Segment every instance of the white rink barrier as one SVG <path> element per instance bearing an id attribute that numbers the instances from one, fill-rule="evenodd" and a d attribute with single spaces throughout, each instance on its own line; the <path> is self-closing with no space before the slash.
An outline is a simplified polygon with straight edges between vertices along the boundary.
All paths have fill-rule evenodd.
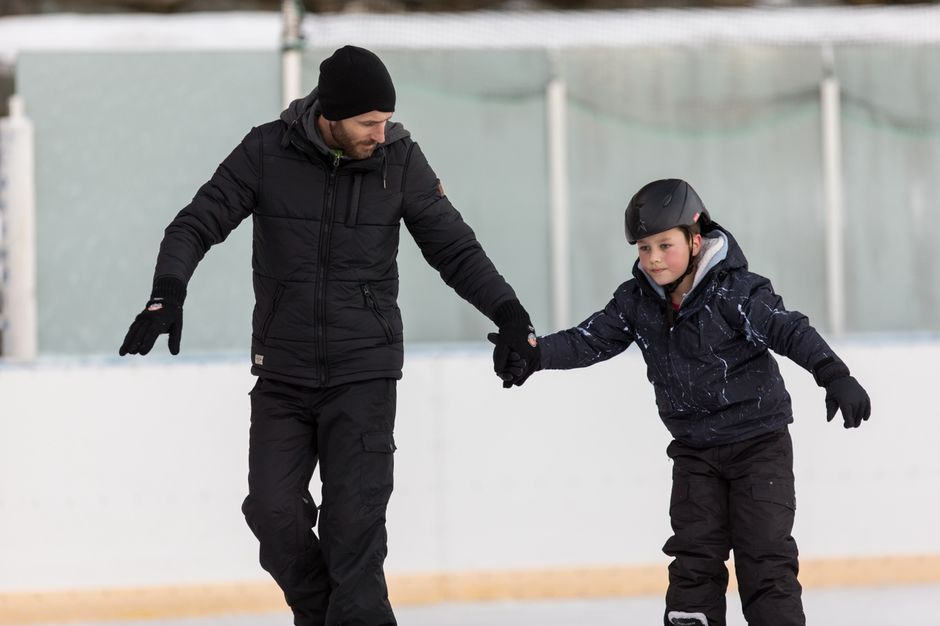
<path id="1" fill-rule="evenodd" d="M 396 484 L 388 514 L 390 542 L 387 566 L 393 598 L 405 602 L 516 596 L 654 593 L 663 587 L 666 559 L 659 550 L 669 533 L 667 511 L 671 466 L 664 453 L 669 438 L 657 415 L 641 357 L 635 350 L 583 371 L 537 373 L 523 388 L 503 390 L 492 373 L 489 353 L 482 345 L 443 350 L 413 347 L 407 353 L 396 422 Z M 256 592 L 275 608 L 282 602 L 256 561 L 257 545 L 238 510 L 246 489 L 250 375 L 243 360 L 153 357 L 0 365 L 0 614 L 12 616 L 28 597 L 49 599 L 62 592 L 110 594 L 101 590 L 131 587 L 138 610 L 149 589 L 201 589 L 246 599 Z M 796 414 L 793 434 L 798 507 L 796 530 L 807 585 L 887 582 L 888 573 L 909 582 L 940 581 L 940 508 L 935 481 L 940 472 L 940 412 L 934 400 L 940 341 L 844 341 L 833 344 L 872 395 L 874 416 L 858 430 L 844 431 L 839 418 L 825 422 L 824 393 L 803 370 L 781 359 Z"/>

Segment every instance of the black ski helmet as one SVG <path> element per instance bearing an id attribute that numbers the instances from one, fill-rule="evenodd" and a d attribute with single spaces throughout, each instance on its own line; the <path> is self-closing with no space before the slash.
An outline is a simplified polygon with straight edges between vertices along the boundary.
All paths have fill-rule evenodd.
<path id="1" fill-rule="evenodd" d="M 710 220 L 708 213 L 702 201 L 691 185 L 680 179 L 665 179 L 651 182 L 644 186 L 632 197 L 625 211 L 625 232 L 628 243 L 634 245 L 639 240 L 681 226 L 690 226 L 697 222 L 705 226 Z"/>

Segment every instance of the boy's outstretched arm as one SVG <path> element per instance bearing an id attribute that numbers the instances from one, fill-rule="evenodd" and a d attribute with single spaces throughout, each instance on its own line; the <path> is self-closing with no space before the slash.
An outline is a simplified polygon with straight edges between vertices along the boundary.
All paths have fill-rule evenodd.
<path id="1" fill-rule="evenodd" d="M 632 332 L 621 311 L 615 296 L 602 311 L 597 312 L 575 327 L 538 338 L 530 357 L 526 355 L 520 356 L 516 351 L 509 349 L 496 333 L 492 333 L 487 337 L 494 345 L 494 361 L 506 363 L 496 371 L 504 381 L 505 387 L 522 385 L 534 372 L 544 369 L 571 369 L 585 367 L 608 359 L 626 350 L 634 340 Z M 497 354 L 505 354 L 505 358 L 497 359 Z"/>
<path id="2" fill-rule="evenodd" d="M 731 325 L 737 328 L 752 342 L 763 345 L 788 358 L 812 373 L 818 385 L 826 390 L 827 421 L 831 421 L 837 411 L 841 411 L 845 428 L 856 428 L 864 421 L 869 419 L 871 412 L 871 403 L 867 392 L 850 373 L 848 366 L 840 359 L 812 325 L 804 314 L 786 309 L 780 296 L 774 292 L 769 279 L 750 273 L 747 278 L 751 283 L 747 296 L 736 300 L 731 297 L 724 302 L 724 315 Z"/>

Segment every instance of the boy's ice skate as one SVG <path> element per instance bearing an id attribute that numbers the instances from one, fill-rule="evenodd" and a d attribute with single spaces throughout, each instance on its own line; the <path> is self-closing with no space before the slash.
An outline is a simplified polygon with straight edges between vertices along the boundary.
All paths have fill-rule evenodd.
<path id="1" fill-rule="evenodd" d="M 668 614 L 668 619 L 673 626 L 708 626 L 708 621 L 704 614 L 696 612 L 697 613 L 689 613 L 677 611 L 670 611 Z"/>

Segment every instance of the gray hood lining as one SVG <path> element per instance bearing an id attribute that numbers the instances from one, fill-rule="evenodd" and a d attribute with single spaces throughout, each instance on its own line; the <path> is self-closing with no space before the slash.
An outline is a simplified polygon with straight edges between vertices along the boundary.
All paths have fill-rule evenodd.
<path id="1" fill-rule="evenodd" d="M 299 124 L 303 130 L 304 137 L 319 150 L 326 155 L 331 155 L 332 151 L 325 143 L 316 126 L 316 119 L 320 111 L 318 88 L 314 88 L 307 96 L 292 101 L 280 114 L 280 119 L 288 125 L 288 131 L 284 138 L 288 142 L 292 127 Z M 410 132 L 399 122 L 389 122 L 386 126 L 386 134 L 385 141 L 380 147 L 389 145 L 395 142 L 410 136 Z"/>
<path id="2" fill-rule="evenodd" d="M 727 257 L 729 247 L 727 236 L 721 231 L 716 229 L 702 236 L 701 248 L 699 254 L 698 266 L 695 273 L 692 286 L 683 299 L 688 298 L 693 292 L 710 270 Z M 662 299 L 666 299 L 665 290 L 638 264 L 637 266 L 653 289 Z"/>

